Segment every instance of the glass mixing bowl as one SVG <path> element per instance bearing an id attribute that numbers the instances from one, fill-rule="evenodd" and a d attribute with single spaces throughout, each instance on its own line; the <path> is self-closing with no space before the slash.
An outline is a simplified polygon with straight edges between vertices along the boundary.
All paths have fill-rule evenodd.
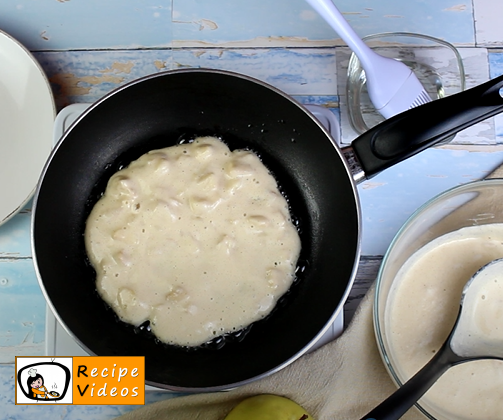
<path id="1" fill-rule="evenodd" d="M 411 68 L 433 100 L 465 90 L 465 77 L 464 68 L 461 56 L 455 47 L 449 43 L 439 39 L 424 35 L 411 33 L 398 32 L 396 33 L 384 33 L 372 35 L 363 38 L 364 42 L 375 51 L 381 55 L 399 60 Z M 346 84 L 349 120 L 352 127 L 358 134 L 362 134 L 372 127 L 385 120 L 374 107 L 368 96 L 365 73 L 358 58 L 355 54 L 351 54 L 348 67 Z"/>
<path id="2" fill-rule="evenodd" d="M 490 179 L 474 182 L 456 187 L 435 197 L 415 212 L 396 235 L 383 259 L 376 283 L 376 291 L 374 305 L 374 325 L 378 347 L 385 365 L 394 382 L 399 386 L 408 379 L 402 371 L 402 366 L 399 366 L 391 348 L 389 330 L 387 323 L 386 305 L 391 301 L 390 295 L 397 273 L 407 260 L 418 250 L 431 241 L 443 235 L 460 229 L 464 227 L 497 223 L 503 223 L 503 179 Z M 427 393 L 416 405 L 427 418 L 435 420 L 456 420 L 464 418 L 469 418 L 475 420 L 487 420 L 483 413 L 478 413 L 471 417 L 462 417 L 450 415 L 437 402 L 433 403 Z M 500 374 L 503 374 L 503 362 L 493 361 L 497 363 L 502 363 Z M 414 329 L 416 325 L 412 323 L 409 328 Z M 417 299 L 426 299 L 423 295 Z M 411 313 L 417 313 L 411 308 Z"/>

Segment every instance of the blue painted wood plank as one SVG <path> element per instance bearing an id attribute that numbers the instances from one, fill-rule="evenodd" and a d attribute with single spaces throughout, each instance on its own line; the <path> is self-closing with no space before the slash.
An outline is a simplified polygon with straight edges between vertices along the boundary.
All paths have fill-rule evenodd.
<path id="1" fill-rule="evenodd" d="M 495 51 L 497 52 L 492 52 L 488 55 L 490 74 L 490 78 L 493 78 L 503 74 L 503 53 L 499 51 Z"/>
<path id="2" fill-rule="evenodd" d="M 169 69 L 189 67 L 199 67 L 230 70 L 262 80 L 290 94 L 303 95 L 337 95 L 336 61 L 334 48 L 280 49 L 243 49 L 233 50 L 211 49 L 93 51 L 40 52 L 34 54 L 49 78 L 56 100 L 57 105 L 60 109 L 68 104 L 80 102 L 94 102 L 115 88 L 141 77 Z"/>
<path id="3" fill-rule="evenodd" d="M 482 46 L 496 47 L 497 48 L 501 47 L 501 41 L 503 38 L 503 32 L 501 22 L 501 4 L 499 4 L 493 0 L 473 0 L 474 18 L 474 24 L 476 32 L 476 41 L 477 45 Z"/>
<path id="4" fill-rule="evenodd" d="M 19 258 L 31 257 L 30 229 L 31 219 L 31 207 L 32 203 L 31 199 L 23 209 L 8 221 L 0 226 L 0 259 Z"/>
<path id="5" fill-rule="evenodd" d="M 211 45 L 226 43 L 246 42 L 251 47 L 260 39 L 279 44 L 297 44 L 301 39 L 311 42 L 339 39 L 338 35 L 324 22 L 304 0 L 256 0 L 252 2 L 245 0 L 173 0 L 173 11 L 171 7 L 172 0 L 139 0 L 134 2 L 89 0 L 85 1 L 67 0 L 33 0 L 26 2 L 9 0 L 0 2 L 0 28 L 18 39 L 32 51 L 90 49 L 134 49 L 171 47 L 175 43 L 205 43 Z M 474 27 L 472 2 L 459 3 L 455 0 L 429 0 L 410 2 L 399 0 L 389 0 L 378 2 L 370 0 L 336 0 L 337 5 L 360 36 L 381 32 L 402 31 L 422 33 L 438 37 L 457 44 L 474 45 Z"/>
<path id="6" fill-rule="evenodd" d="M 361 202 L 363 223 L 362 250 L 362 255 L 384 255 L 394 236 L 405 222 L 419 207 L 438 194 L 459 185 L 485 178 L 490 172 L 503 163 L 503 151 L 499 149 L 492 149 L 488 147 L 480 151 L 454 149 L 447 147 L 426 150 L 415 156 L 384 171 L 373 178 L 360 184 L 358 188 Z"/>
<path id="7" fill-rule="evenodd" d="M 9 33 L 31 50 L 56 50 L 79 49 L 155 48 L 171 46 L 171 0 L 144 0 L 136 1 L 110 0 L 106 1 L 94 0 L 79 1 L 69 0 L 33 0 L 22 2 L 9 0 L 0 2 L 0 29 Z"/>
<path id="8" fill-rule="evenodd" d="M 39 287 L 31 258 L 14 260 L 0 259 L 0 363 L 13 363 L 15 356 L 26 355 L 35 356 L 44 354 L 45 332 L 45 317 L 46 303 Z"/>
<path id="9" fill-rule="evenodd" d="M 173 0 L 173 40 L 175 44 L 182 41 L 196 41 L 210 44 L 248 42 L 262 38 L 274 43 L 288 42 L 288 38 L 300 40 L 333 40 L 339 38 L 323 19 L 303 0 L 256 0 L 252 2 L 244 0 Z M 471 2 L 460 3 L 455 0 L 430 0 L 407 2 L 400 0 L 389 0 L 377 2 L 372 0 L 335 0 L 334 2 L 360 36 L 384 32 L 413 32 L 425 34 L 444 39 L 452 43 L 468 45 L 474 45 L 474 28 Z"/>
<path id="10" fill-rule="evenodd" d="M 258 49 L 173 49 L 173 60 L 176 67 L 204 67 L 231 70 L 257 78 L 270 84 L 292 95 L 337 95 L 337 66 L 334 48 L 311 48 L 293 49 L 281 48 L 267 49 L 262 48 Z"/>
<path id="11" fill-rule="evenodd" d="M 61 108 L 72 103 L 85 102 L 94 102 L 115 88 L 140 77 L 171 68 L 171 50 L 125 50 L 123 51 L 73 51 L 34 53 L 35 57 L 40 63 L 48 77 L 55 97 L 57 106 Z"/>

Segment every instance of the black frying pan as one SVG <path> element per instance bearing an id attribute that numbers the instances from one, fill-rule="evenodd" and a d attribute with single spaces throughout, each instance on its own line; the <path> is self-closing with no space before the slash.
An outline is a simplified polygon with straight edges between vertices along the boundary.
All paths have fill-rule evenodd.
<path id="1" fill-rule="evenodd" d="M 446 105 L 461 102 L 447 98 L 407 112 L 385 122 L 357 139 L 348 151 L 349 165 L 326 131 L 305 109 L 280 91 L 248 77 L 223 71 L 188 69 L 153 75 L 133 82 L 114 91 L 91 107 L 66 133 L 51 155 L 40 181 L 34 200 L 32 226 L 33 256 L 40 284 L 50 306 L 67 331 L 90 353 L 100 355 L 140 355 L 146 357 L 146 380 L 148 384 L 179 391 L 204 391 L 224 389 L 246 383 L 277 371 L 305 353 L 326 330 L 341 310 L 352 284 L 359 257 L 360 213 L 354 179 L 370 176 L 477 121 L 499 112 L 502 108 L 501 96 L 491 93 L 488 108 L 452 109 L 450 119 L 445 117 Z M 269 317 L 254 324 L 244 335 L 229 337 L 223 342 L 188 350 L 159 343 L 146 329 L 139 329 L 118 321 L 112 310 L 105 305 L 96 292 L 94 273 L 87 260 L 83 237 L 86 218 L 114 172 L 149 150 L 172 145 L 199 135 L 217 135 L 232 148 L 250 148 L 259 154 L 289 199 L 294 217 L 299 221 L 302 246 L 298 279 Z M 468 91 L 458 95 L 485 97 L 488 85 L 481 85 L 475 93 Z M 417 119 L 421 122 L 419 134 L 410 129 Z"/>

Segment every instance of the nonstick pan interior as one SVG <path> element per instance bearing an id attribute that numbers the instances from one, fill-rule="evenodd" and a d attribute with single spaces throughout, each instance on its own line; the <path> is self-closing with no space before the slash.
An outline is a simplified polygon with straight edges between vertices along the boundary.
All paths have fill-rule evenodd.
<path id="1" fill-rule="evenodd" d="M 34 259 L 41 286 L 50 305 L 67 330 L 89 351 L 97 355 L 138 355 L 146 357 L 146 383 L 176 390 L 217 390 L 244 383 L 271 373 L 288 364 L 306 351 L 334 318 L 349 290 L 359 254 L 359 210 L 353 182 L 338 150 L 324 130 L 303 108 L 287 96 L 267 85 L 244 76 L 214 70 L 183 70 L 157 74 L 136 81 L 113 92 L 93 106 L 71 127 L 54 151 L 43 174 L 35 198 L 32 230 Z M 96 293 L 94 273 L 87 261 L 83 237 L 87 215 L 103 191 L 110 176 L 117 170 L 151 149 L 169 146 L 198 135 L 217 135 L 233 149 L 247 147 L 257 152 L 276 178 L 289 201 L 295 219 L 299 221 L 302 247 L 298 280 L 268 318 L 253 325 L 243 339 L 228 339 L 221 348 L 210 346 L 187 350 L 159 343 L 149 332 L 121 323 Z"/>

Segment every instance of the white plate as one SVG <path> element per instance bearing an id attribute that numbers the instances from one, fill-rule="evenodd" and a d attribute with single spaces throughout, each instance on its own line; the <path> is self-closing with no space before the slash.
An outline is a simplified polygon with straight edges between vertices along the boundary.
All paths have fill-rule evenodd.
<path id="1" fill-rule="evenodd" d="M 45 163 L 51 151 L 53 126 L 55 115 L 55 107 L 54 100 L 49 83 L 41 67 L 28 50 L 13 38 L 4 32 L 0 31 L 0 225 L 8 220 L 29 201 L 33 194 Z"/>

